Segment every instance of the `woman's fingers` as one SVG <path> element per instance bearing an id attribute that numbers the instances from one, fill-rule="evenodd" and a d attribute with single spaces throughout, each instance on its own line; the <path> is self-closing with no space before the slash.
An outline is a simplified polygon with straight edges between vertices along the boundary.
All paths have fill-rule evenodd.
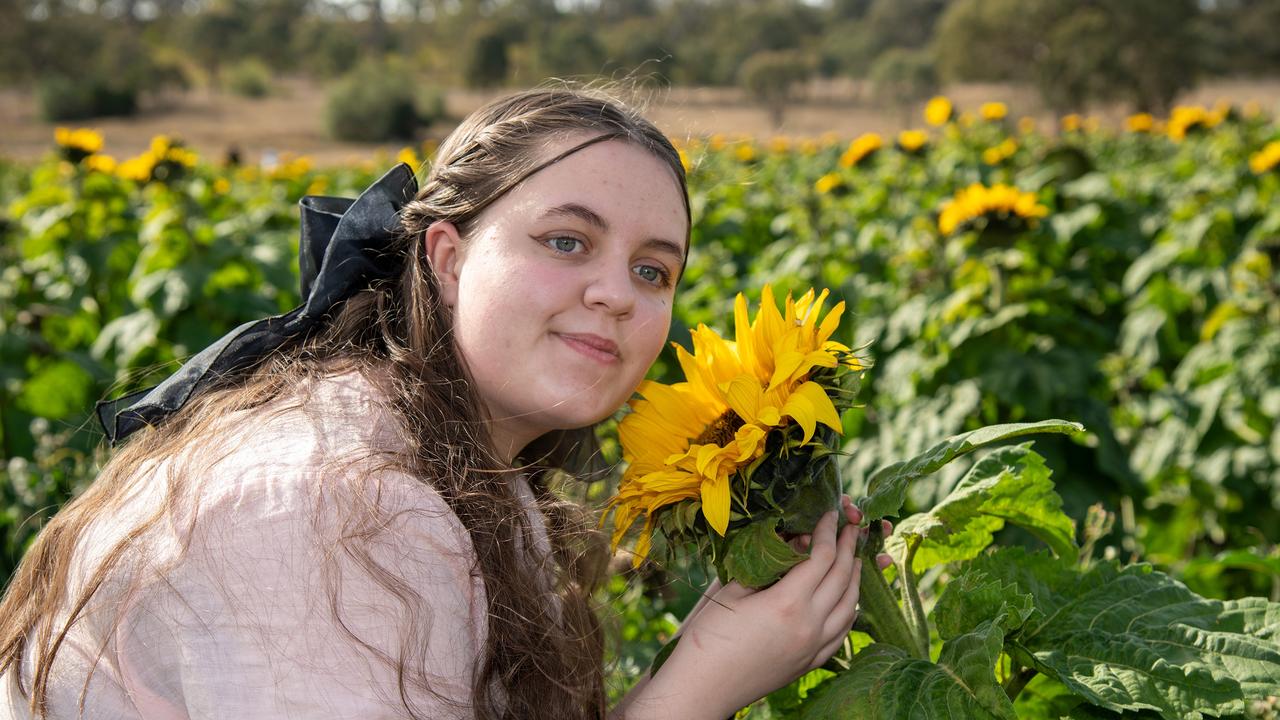
<path id="1" fill-rule="evenodd" d="M 777 586 L 794 590 L 807 596 L 816 588 L 825 576 L 836 557 L 836 515 L 833 510 L 824 514 L 815 526 L 812 536 L 809 557 L 795 566 L 779 582 Z"/>
<path id="2" fill-rule="evenodd" d="M 827 612 L 836 605 L 847 590 L 854 565 L 858 535 L 858 526 L 850 524 L 845 526 L 840 533 L 836 551 L 836 556 L 828 571 L 813 594 L 814 607 L 820 612 Z"/>
<path id="3" fill-rule="evenodd" d="M 855 561 L 852 573 L 844 594 L 824 623 L 822 636 L 830 640 L 816 653 L 810 668 L 820 666 L 838 650 L 848 634 L 857 616 L 857 606 L 862 563 L 860 559 Z"/>

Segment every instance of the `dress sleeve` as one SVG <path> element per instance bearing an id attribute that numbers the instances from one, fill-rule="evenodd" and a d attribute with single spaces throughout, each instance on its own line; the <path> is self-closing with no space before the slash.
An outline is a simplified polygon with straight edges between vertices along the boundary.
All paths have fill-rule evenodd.
<path id="1" fill-rule="evenodd" d="M 474 556 L 466 531 L 442 499 L 431 489 L 404 474 L 383 473 L 376 498 L 381 524 L 357 529 L 342 524 L 345 507 L 322 499 L 329 493 L 299 488 L 315 484 L 295 477 L 242 480 L 201 508 L 188 550 L 172 568 L 131 598 L 117 632 L 116 645 L 122 682 L 144 718 L 337 719 L 411 717 L 406 705 L 423 718 L 471 718 L 473 664 L 485 632 L 483 585 L 472 573 Z M 382 583 L 398 579 L 404 584 L 390 589 Z M 358 532 L 361 536 L 342 543 L 338 538 Z"/>

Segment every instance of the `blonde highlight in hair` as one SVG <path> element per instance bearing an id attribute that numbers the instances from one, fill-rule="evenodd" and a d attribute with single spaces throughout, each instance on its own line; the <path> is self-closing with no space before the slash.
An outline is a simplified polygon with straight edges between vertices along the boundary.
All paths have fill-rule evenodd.
<path id="1" fill-rule="evenodd" d="M 515 94 L 477 110 L 444 141 L 419 194 L 401 210 L 403 272 L 344 301 L 319 333 L 289 343 L 253 369 L 219 379 L 160 425 L 140 430 L 108 460 L 95 482 L 47 523 L 20 564 L 0 605 L 0 674 L 11 668 L 20 683 L 26 658 L 35 666 L 29 687 L 20 687 L 36 716 L 44 715 L 52 666 L 67 634 L 97 592 L 128 567 L 165 572 L 147 557 L 144 537 L 163 522 L 197 517 L 198 478 L 228 452 L 210 434 L 218 419 L 231 412 L 258 410 L 289 394 L 304 379 L 357 370 L 383 391 L 407 447 L 380 460 L 430 486 L 446 501 L 469 535 L 488 602 L 488 631 L 475 668 L 471 697 L 457 702 L 470 705 L 476 718 L 599 718 L 605 715 L 602 632 L 589 598 L 605 576 L 607 546 L 582 507 L 557 499 L 547 486 L 552 469 L 580 471 L 573 458 L 594 458 L 589 433 L 552 433 L 526 448 L 518 460 L 527 466 L 553 549 L 549 568 L 532 556 L 532 533 L 507 468 L 492 452 L 485 413 L 454 342 L 451 318 L 428 260 L 423 235 L 435 220 L 453 222 L 465 240 L 483 210 L 547 163 L 547 148 L 565 137 L 605 133 L 648 150 L 670 167 L 688 206 L 683 167 L 675 147 L 650 122 L 603 90 L 562 85 Z M 399 698 L 409 717 L 424 717 L 411 698 L 415 689 L 431 691 L 423 644 L 431 618 L 425 602 L 398 574 L 374 561 L 367 546 L 387 524 L 375 504 L 347 499 L 339 548 L 408 610 L 398 655 L 376 657 L 395 670 Z M 165 477 L 164 501 L 111 548 L 76 593 L 67 584 L 77 543 L 95 518 L 118 507 L 151 462 L 160 458 L 178 458 Z M 330 608 L 343 629 L 338 588 L 325 573 Z M 348 630 L 346 640 L 374 649 Z M 80 698 L 82 713 L 90 679 L 86 677 Z"/>

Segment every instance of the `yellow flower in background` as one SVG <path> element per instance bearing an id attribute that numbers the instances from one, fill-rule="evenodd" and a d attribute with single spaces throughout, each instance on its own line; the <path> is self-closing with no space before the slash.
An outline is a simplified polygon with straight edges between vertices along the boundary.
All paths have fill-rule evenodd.
<path id="1" fill-rule="evenodd" d="M 83 158 L 98 152 L 103 148 L 104 143 L 102 135 L 98 131 L 85 128 L 72 129 L 58 126 L 55 130 L 55 141 L 58 146 L 64 149 L 80 153 Z"/>
<path id="2" fill-rule="evenodd" d="M 1199 129 L 1210 129 L 1221 123 L 1226 116 L 1212 112 L 1200 106 L 1177 106 L 1171 112 L 1167 124 L 1167 133 L 1170 138 L 1179 142 L 1185 139 L 1190 132 Z"/>
<path id="3" fill-rule="evenodd" d="M 840 142 L 840 138 L 839 134 L 833 131 L 825 131 L 819 138 L 821 145 L 828 147 L 836 145 Z"/>
<path id="4" fill-rule="evenodd" d="M 819 143 L 811 138 L 804 138 L 799 142 L 798 149 L 801 154 L 807 156 L 812 156 L 816 154 L 820 148 Z"/>
<path id="5" fill-rule="evenodd" d="M 883 146 L 883 140 L 878 133 L 865 133 L 852 141 L 839 160 L 839 165 L 843 168 L 850 168 L 860 163 Z"/>
<path id="6" fill-rule="evenodd" d="M 140 155 L 121 162 L 116 169 L 117 177 L 142 183 L 150 181 L 155 165 L 154 156 L 149 152 L 145 152 Z"/>
<path id="7" fill-rule="evenodd" d="M 396 157 L 396 162 L 400 163 L 404 163 L 408 165 L 416 171 L 422 163 L 414 147 L 406 146 L 399 151 Z"/>
<path id="8" fill-rule="evenodd" d="M 927 133 L 921 130 L 915 129 L 901 131 L 897 137 L 897 144 L 898 148 L 907 153 L 917 153 L 923 149 L 927 144 L 929 139 Z"/>
<path id="9" fill-rule="evenodd" d="M 310 157 L 305 155 L 295 156 L 287 153 L 282 156 L 280 163 L 270 170 L 268 177 L 277 180 L 295 180 L 301 178 L 312 170 L 313 163 Z"/>
<path id="10" fill-rule="evenodd" d="M 1079 114 L 1072 113 L 1064 116 L 1060 119 L 1060 126 L 1063 132 L 1075 132 L 1080 130 L 1083 120 Z"/>
<path id="11" fill-rule="evenodd" d="M 790 138 L 783 136 L 772 136 L 769 142 L 769 149 L 772 154 L 784 154 L 790 151 L 792 144 Z"/>
<path id="12" fill-rule="evenodd" d="M 923 114 L 924 119 L 929 125 L 937 127 L 944 125 L 951 119 L 954 109 L 950 100 L 943 96 L 936 96 L 929 100 L 924 109 Z"/>
<path id="13" fill-rule="evenodd" d="M 1101 126 L 1101 121 L 1097 116 L 1089 115 L 1084 118 L 1081 127 L 1087 133 L 1093 133 L 1098 131 Z"/>
<path id="14" fill-rule="evenodd" d="M 1261 103 L 1255 100 L 1252 100 L 1245 103 L 1242 107 L 1242 113 L 1246 118 L 1253 119 L 1261 116 L 1263 112 L 1263 108 Z"/>
<path id="15" fill-rule="evenodd" d="M 957 121 L 963 128 L 970 128 L 975 124 L 977 117 L 972 112 L 964 111 L 958 115 Z"/>
<path id="16" fill-rule="evenodd" d="M 91 171 L 109 175 L 116 173 L 118 163 L 113 156 L 102 154 L 93 154 L 84 159 L 84 166 Z"/>
<path id="17" fill-rule="evenodd" d="M 1008 113 L 1007 106 L 1002 102 L 988 102 L 982 104 L 979 109 L 980 116 L 985 120 L 990 121 L 996 121 L 1004 119 Z"/>
<path id="18" fill-rule="evenodd" d="M 1131 115 L 1126 119 L 1125 124 L 1126 129 L 1130 132 L 1137 133 L 1150 133 L 1155 127 L 1155 119 L 1151 114 L 1143 112 Z"/>
<path id="19" fill-rule="evenodd" d="M 231 187 L 230 183 L 225 177 L 218 177 L 213 182 L 212 189 L 215 194 L 224 195 L 230 191 Z"/>
<path id="20" fill-rule="evenodd" d="M 688 154 L 685 149 L 679 149 L 678 152 L 681 164 L 686 174 L 690 173 L 693 167 Z"/>
<path id="21" fill-rule="evenodd" d="M 1018 119 L 1018 129 L 1021 134 L 1026 135 L 1033 133 L 1036 129 L 1037 125 L 1036 121 L 1033 117 L 1025 116 Z"/>
<path id="22" fill-rule="evenodd" d="M 727 143 L 724 135 L 718 133 L 711 135 L 708 139 L 708 146 L 711 151 L 716 152 L 722 151 Z"/>
<path id="23" fill-rule="evenodd" d="M 329 179 L 322 175 L 313 179 L 306 189 L 305 194 L 312 195 L 320 195 L 325 193 L 329 186 Z"/>
<path id="24" fill-rule="evenodd" d="M 990 187 L 975 183 L 961 190 L 942 206 L 939 218 L 939 229 L 943 235 L 949 235 L 971 221 L 988 216 L 1011 216 L 1033 221 L 1048 215 L 1048 208 L 1039 203 L 1034 193 L 1020 191 L 1015 187 L 1005 184 L 998 184 Z"/>
<path id="25" fill-rule="evenodd" d="M 740 162 L 747 163 L 752 162 L 756 157 L 756 151 L 753 145 L 749 142 L 742 142 L 737 145 L 735 149 L 735 156 Z"/>
<path id="26" fill-rule="evenodd" d="M 1016 142 L 1011 138 L 1007 138 L 996 146 L 988 148 L 982 154 L 983 162 L 989 165 L 998 165 L 1016 153 L 1018 146 Z"/>
<path id="27" fill-rule="evenodd" d="M 1252 172 L 1260 175 L 1270 171 L 1280 165 L 1280 141 L 1271 141 L 1263 149 L 1251 155 L 1249 159 L 1249 165 Z"/>
<path id="28" fill-rule="evenodd" d="M 173 145 L 172 139 L 167 135 L 161 134 L 153 137 L 150 143 L 149 152 L 157 158 L 164 157 Z"/>
<path id="29" fill-rule="evenodd" d="M 831 192 L 844 186 L 844 180 L 839 174 L 833 173 L 827 173 L 818 179 L 815 183 L 814 187 L 816 192 L 823 195 L 831 193 Z"/>
<path id="30" fill-rule="evenodd" d="M 642 515 L 646 521 L 635 549 L 634 564 L 638 565 L 649 552 L 656 513 L 665 507 L 684 500 L 699 500 L 702 514 L 710 528 L 724 536 L 732 513 L 730 483 L 734 475 L 762 455 L 769 430 L 793 423 L 800 425 L 804 442 L 810 441 L 819 423 L 842 433 L 840 418 L 824 387 L 808 377 L 817 368 L 862 367 L 846 346 L 831 340 L 845 309 L 842 301 L 823 316 L 827 290 L 816 296 L 812 289 L 794 301 L 788 294 L 783 312 L 778 310 L 771 287 L 766 284 L 755 320 L 749 320 L 746 298 L 739 293 L 735 302 L 735 340 L 730 342 L 702 324 L 692 332 L 693 352 L 674 346 L 686 381 L 669 385 L 646 380 L 638 389 L 630 411 L 618 427 L 627 468 L 617 492 L 605 510 L 614 512 L 613 548 Z"/>

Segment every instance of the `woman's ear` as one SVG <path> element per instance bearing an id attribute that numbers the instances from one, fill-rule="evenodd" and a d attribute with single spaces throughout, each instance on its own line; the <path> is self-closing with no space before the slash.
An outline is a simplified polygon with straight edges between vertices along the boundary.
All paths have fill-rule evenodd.
<path id="1" fill-rule="evenodd" d="M 443 303 L 453 308 L 457 303 L 459 273 L 461 266 L 461 237 L 456 227 L 451 221 L 437 220 L 428 227 L 424 234 L 425 251 L 432 270 L 437 278 L 441 290 Z"/>

